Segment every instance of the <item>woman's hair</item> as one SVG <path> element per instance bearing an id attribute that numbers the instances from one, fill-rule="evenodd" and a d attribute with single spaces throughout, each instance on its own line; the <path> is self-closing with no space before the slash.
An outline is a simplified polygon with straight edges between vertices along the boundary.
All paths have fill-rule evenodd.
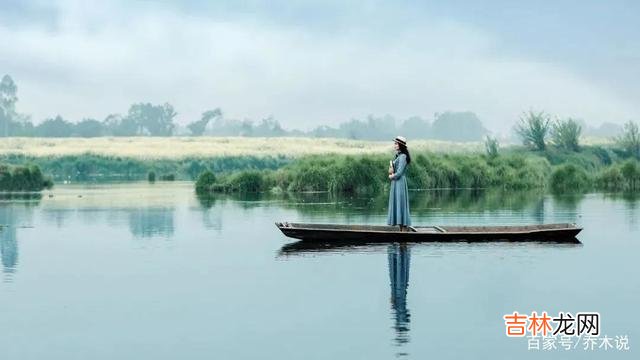
<path id="1" fill-rule="evenodd" d="M 406 155 L 407 166 L 411 161 L 411 159 L 407 146 L 400 143 L 398 143 L 400 153 L 402 153 Z"/>

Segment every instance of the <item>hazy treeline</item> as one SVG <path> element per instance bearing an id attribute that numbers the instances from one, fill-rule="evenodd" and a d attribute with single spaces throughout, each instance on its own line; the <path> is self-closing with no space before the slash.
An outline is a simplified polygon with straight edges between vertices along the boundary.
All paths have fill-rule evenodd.
<path id="1" fill-rule="evenodd" d="M 177 112 L 171 104 L 133 103 L 125 114 L 113 113 L 101 120 L 88 118 L 73 122 L 58 115 L 45 119 L 36 125 L 28 115 L 19 113 L 16 109 L 18 98 L 18 87 L 10 76 L 5 75 L 0 82 L 0 136 L 51 137 L 147 136 L 225 136 L 270 137 L 284 136 L 299 137 L 325 137 L 367 140 L 387 140 L 399 134 L 410 134 L 412 139 L 431 139 L 457 141 L 481 141 L 489 132 L 481 120 L 472 112 L 451 112 L 435 113 L 431 121 L 417 116 L 404 119 L 397 119 L 389 115 L 379 117 L 370 115 L 365 119 L 353 119 L 333 127 L 324 125 L 308 131 L 284 129 L 276 119 L 269 117 L 259 121 L 247 120 L 227 119 L 220 108 L 204 111 L 200 117 L 183 126 L 175 122 Z M 612 136 L 620 133 L 621 129 L 617 124 L 605 123 L 599 129 L 584 127 L 586 135 Z"/>

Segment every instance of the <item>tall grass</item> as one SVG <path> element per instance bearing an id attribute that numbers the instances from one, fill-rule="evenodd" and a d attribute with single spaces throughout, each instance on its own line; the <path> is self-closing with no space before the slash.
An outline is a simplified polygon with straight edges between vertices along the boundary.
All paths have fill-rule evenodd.
<path id="1" fill-rule="evenodd" d="M 279 168 L 292 161 L 287 157 L 257 156 L 241 156 L 205 158 L 191 157 L 179 159 L 144 159 L 113 156 L 87 154 L 77 155 L 53 156 L 38 157 L 12 154 L 8 155 L 0 155 L 0 162 L 17 165 L 28 163 L 34 164 L 41 168 L 43 172 L 49 175 L 55 180 L 65 180 L 80 181 L 101 179 L 110 180 L 137 180 L 148 179 L 149 172 L 160 176 L 172 174 L 175 179 L 190 180 L 196 179 L 199 174 L 208 169 L 217 173 L 231 172 L 252 169 L 258 170 Z"/>
<path id="2" fill-rule="evenodd" d="M 389 160 L 388 156 L 376 155 L 368 156 L 313 156 L 300 159 L 275 171 L 245 171 L 230 175 L 217 177 L 214 183 L 208 184 L 207 188 L 213 191 L 230 192 L 247 190 L 252 191 L 282 191 L 301 192 L 324 191 L 336 193 L 376 193 L 388 187 L 389 183 L 385 167 Z M 551 169 L 547 159 L 539 157 L 525 157 L 518 155 L 508 155 L 491 159 L 487 156 L 478 154 L 458 155 L 423 153 L 414 156 L 407 173 L 409 187 L 413 189 L 423 189 L 444 188 L 455 189 L 468 188 L 477 189 L 481 188 L 526 189 L 544 187 Z M 205 182 L 206 174 L 198 179 L 199 184 Z"/>
<path id="3" fill-rule="evenodd" d="M 46 188 L 51 188 L 54 183 L 43 175 L 39 167 L 35 165 L 21 166 L 11 166 L 4 164 L 0 164 L 0 191 L 10 192 L 15 191 L 40 191 Z"/>

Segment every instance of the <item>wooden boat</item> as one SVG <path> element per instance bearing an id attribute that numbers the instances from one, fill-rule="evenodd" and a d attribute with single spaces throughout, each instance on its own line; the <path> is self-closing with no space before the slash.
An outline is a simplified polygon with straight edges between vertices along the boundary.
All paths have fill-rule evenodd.
<path id="1" fill-rule="evenodd" d="M 328 242 L 328 241 L 377 243 L 378 242 L 445 242 L 466 241 L 471 242 L 494 241 L 534 241 L 573 242 L 577 241 L 576 236 L 582 229 L 575 224 L 564 223 L 536 225 L 512 226 L 421 226 L 409 227 L 409 232 L 400 232 L 398 226 L 317 224 L 276 222 L 276 226 L 288 237 L 299 239 L 305 241 Z"/>

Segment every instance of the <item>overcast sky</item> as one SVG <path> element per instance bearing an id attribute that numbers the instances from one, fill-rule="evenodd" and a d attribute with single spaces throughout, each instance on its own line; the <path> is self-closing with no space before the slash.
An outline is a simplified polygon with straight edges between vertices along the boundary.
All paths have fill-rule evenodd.
<path id="1" fill-rule="evenodd" d="M 354 118 L 388 114 L 401 118 L 417 115 L 431 120 L 437 111 L 474 111 L 493 131 L 506 132 L 524 110 L 539 109 L 560 116 L 572 116 L 596 125 L 606 121 L 621 123 L 640 115 L 640 1 L 422 1 L 220 1 L 213 5 L 206 1 L 140 1 L 0 0 L 0 74 L 11 74 L 19 88 L 18 110 L 32 115 L 34 123 L 59 114 L 73 122 L 89 116 L 101 120 L 110 113 L 125 113 L 132 102 L 172 103 L 178 112 L 178 122 L 185 124 L 198 118 L 203 111 L 221 106 L 226 117 L 258 120 L 272 115 L 287 128 L 307 129 L 322 124 L 334 124 Z"/>

